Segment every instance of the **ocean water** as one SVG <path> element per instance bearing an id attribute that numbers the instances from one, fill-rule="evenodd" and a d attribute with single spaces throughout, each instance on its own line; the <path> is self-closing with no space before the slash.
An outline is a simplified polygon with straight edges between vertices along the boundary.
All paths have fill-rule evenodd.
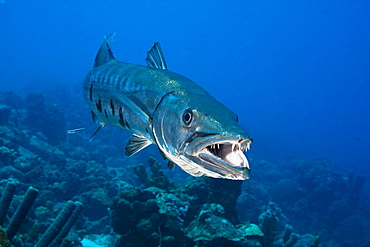
<path id="1" fill-rule="evenodd" d="M 19 91 L 40 90 L 56 82 L 65 82 L 77 88 L 92 65 L 95 54 L 105 35 L 116 32 L 114 52 L 119 60 L 143 65 L 146 54 L 155 40 L 161 42 L 169 68 L 194 80 L 240 116 L 240 121 L 255 139 L 252 150 L 259 157 L 326 157 L 342 169 L 369 172 L 370 154 L 369 149 L 370 139 L 369 90 L 370 84 L 369 59 L 369 5 L 367 1 L 285 1 L 281 3 L 270 1 L 179 1 L 173 2 L 163 1 L 6 1 L 0 7 L 1 88 Z"/>
<path id="2" fill-rule="evenodd" d="M 328 162 L 332 168 L 345 176 L 350 171 L 367 177 L 367 187 L 370 170 L 370 1 L 353 1 L 336 0 L 320 1 L 173 1 L 86 1 L 2 0 L 0 4 L 0 92 L 11 91 L 24 97 L 31 92 L 42 93 L 46 100 L 59 105 L 62 111 L 68 111 L 65 116 L 75 110 L 79 117 L 65 120 L 65 129 L 86 127 L 89 136 L 96 126 L 89 120 L 90 114 L 82 99 L 81 87 L 83 78 L 92 67 L 94 58 L 104 36 L 116 31 L 113 46 L 115 57 L 121 61 L 144 65 L 146 54 L 154 42 L 160 41 L 167 62 L 168 68 L 195 81 L 221 102 L 238 114 L 240 123 L 255 140 L 247 154 L 251 161 L 253 181 L 254 173 L 261 182 L 265 177 L 258 177 L 257 171 L 262 170 L 261 161 L 278 164 L 284 162 L 284 169 L 290 169 L 293 177 L 296 169 L 294 160 L 305 160 L 309 162 Z M 108 127 L 97 136 L 97 141 L 86 145 L 93 150 L 97 145 L 115 144 L 117 148 L 108 150 L 114 154 L 121 153 L 129 134 Z M 151 147 L 143 153 L 132 158 L 136 161 L 149 155 L 158 155 L 156 147 Z M 103 137 L 112 131 L 117 134 L 115 140 Z M 325 174 L 316 174 L 322 177 L 326 179 Z"/>

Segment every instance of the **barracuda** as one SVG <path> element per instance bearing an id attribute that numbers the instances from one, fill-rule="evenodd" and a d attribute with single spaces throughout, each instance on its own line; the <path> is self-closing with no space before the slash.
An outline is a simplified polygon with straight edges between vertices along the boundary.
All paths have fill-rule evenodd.
<path id="1" fill-rule="evenodd" d="M 237 180 L 249 179 L 250 169 L 248 161 L 244 154 L 249 148 L 252 140 L 246 132 L 239 126 L 237 115 L 219 102 L 193 81 L 181 75 L 168 70 L 160 44 L 156 42 L 147 55 L 146 61 L 148 66 L 137 65 L 121 62 L 115 59 L 111 50 L 111 44 L 114 33 L 105 38 L 96 56 L 93 69 L 88 73 L 83 83 L 83 92 L 84 98 L 92 113 L 93 120 L 100 123 L 93 136 L 103 127 L 108 124 L 133 132 L 125 149 L 125 155 L 131 156 L 151 144 L 156 144 L 163 156 L 169 160 L 168 167 L 173 168 L 175 163 L 186 172 L 194 176 L 205 176 Z"/>

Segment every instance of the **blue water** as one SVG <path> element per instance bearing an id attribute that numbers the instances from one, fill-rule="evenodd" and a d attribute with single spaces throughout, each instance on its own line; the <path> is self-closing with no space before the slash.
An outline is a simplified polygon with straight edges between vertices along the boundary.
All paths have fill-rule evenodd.
<path id="1" fill-rule="evenodd" d="M 370 154 L 370 96 L 370 3 L 366 1 L 286 1 L 282 2 L 266 1 L 46 1 L 7 1 L 0 5 L 0 72 L 1 89 L 11 89 L 17 91 L 30 91 L 47 87 L 54 82 L 64 82 L 79 88 L 85 74 L 92 66 L 94 56 L 104 36 L 112 32 L 117 32 L 114 45 L 114 54 L 120 60 L 144 65 L 145 54 L 155 40 L 161 42 L 169 68 L 194 80 L 239 115 L 239 119 L 255 140 L 250 156 L 267 159 L 296 157 L 305 158 L 324 158 L 334 162 L 339 169 L 369 172 Z"/>
<path id="2" fill-rule="evenodd" d="M 280 161 L 296 159 L 317 160 L 327 159 L 338 171 L 345 173 L 350 170 L 370 176 L 370 1 L 317 1 L 89 1 L 38 1 L 4 0 L 0 5 L 0 90 L 12 90 L 23 95 L 33 91 L 43 92 L 56 83 L 66 83 L 79 95 L 83 78 L 92 67 L 94 57 L 105 35 L 116 32 L 113 47 L 113 51 L 117 60 L 144 65 L 146 53 L 155 41 L 160 41 L 170 70 L 182 74 L 198 83 L 220 101 L 238 114 L 240 123 L 255 140 L 247 155 L 252 160 Z M 89 118 L 90 112 L 80 112 Z"/>

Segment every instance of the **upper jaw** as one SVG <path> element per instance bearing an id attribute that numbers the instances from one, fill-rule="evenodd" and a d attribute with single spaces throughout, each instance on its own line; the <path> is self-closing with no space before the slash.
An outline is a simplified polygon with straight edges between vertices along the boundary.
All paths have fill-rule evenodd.
<path id="1" fill-rule="evenodd" d="M 249 150 L 251 139 L 247 136 L 224 134 L 210 134 L 198 133 L 187 141 L 189 141 L 185 147 L 185 153 L 187 153 L 190 159 L 196 160 L 204 169 L 209 171 L 214 175 L 204 174 L 212 177 L 216 177 L 239 180 L 249 179 L 250 168 L 248 161 L 243 152 Z"/>

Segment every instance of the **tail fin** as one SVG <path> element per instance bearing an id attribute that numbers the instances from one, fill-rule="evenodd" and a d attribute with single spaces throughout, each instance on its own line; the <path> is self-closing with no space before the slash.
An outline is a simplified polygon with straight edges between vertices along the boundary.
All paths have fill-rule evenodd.
<path id="1" fill-rule="evenodd" d="M 95 58 L 94 64 L 94 68 L 107 63 L 115 59 L 113 55 L 113 53 L 111 49 L 111 44 L 116 33 L 113 33 L 106 37 L 100 48 Z"/>

